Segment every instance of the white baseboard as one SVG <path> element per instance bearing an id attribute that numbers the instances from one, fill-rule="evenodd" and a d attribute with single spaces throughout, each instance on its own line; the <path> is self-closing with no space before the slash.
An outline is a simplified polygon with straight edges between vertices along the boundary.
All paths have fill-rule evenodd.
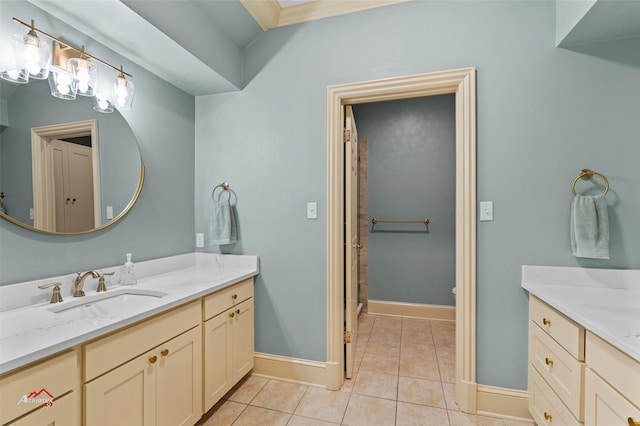
<path id="1" fill-rule="evenodd" d="M 523 421 L 532 421 L 528 408 L 528 392 L 526 391 L 495 387 L 484 385 L 477 385 L 477 414 L 482 415 L 487 415 L 509 419 Z"/>
<path id="2" fill-rule="evenodd" d="M 327 367 L 326 363 L 269 354 L 256 352 L 254 355 L 254 365 L 253 374 L 266 377 L 307 385 L 323 387 L 327 387 Z"/>
<path id="3" fill-rule="evenodd" d="M 455 321 L 455 306 L 421 304 L 370 300 L 368 302 L 368 313 L 373 314 L 412 317 L 437 320 L 448 320 Z"/>

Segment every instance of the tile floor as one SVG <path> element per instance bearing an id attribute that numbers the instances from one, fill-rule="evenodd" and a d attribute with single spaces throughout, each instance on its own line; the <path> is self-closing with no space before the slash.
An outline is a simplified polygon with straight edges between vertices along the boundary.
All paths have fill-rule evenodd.
<path id="1" fill-rule="evenodd" d="M 208 413 L 208 417 L 201 422 L 202 426 L 285 425 L 338 425 L 365 426 L 408 425 L 460 426 L 465 425 L 498 426 L 530 426 L 534 423 L 518 422 L 489 417 L 469 415 L 460 411 L 454 401 L 455 361 L 455 324 L 451 322 L 361 314 L 359 321 L 359 334 L 356 348 L 355 377 L 347 381 L 339 392 L 251 375 L 246 378 L 233 389 Z"/>

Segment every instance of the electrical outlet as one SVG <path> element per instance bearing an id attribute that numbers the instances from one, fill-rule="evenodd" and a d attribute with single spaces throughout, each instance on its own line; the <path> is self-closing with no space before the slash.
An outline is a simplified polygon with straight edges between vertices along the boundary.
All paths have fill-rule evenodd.
<path id="1" fill-rule="evenodd" d="M 493 202 L 491 201 L 484 201 L 480 202 L 480 221 L 493 221 Z"/>
<path id="2" fill-rule="evenodd" d="M 196 233 L 196 247 L 199 248 L 203 248 L 204 246 L 204 234 L 202 233 Z"/>
<path id="3" fill-rule="evenodd" d="M 317 202 L 308 202 L 307 205 L 307 219 L 317 219 Z"/>

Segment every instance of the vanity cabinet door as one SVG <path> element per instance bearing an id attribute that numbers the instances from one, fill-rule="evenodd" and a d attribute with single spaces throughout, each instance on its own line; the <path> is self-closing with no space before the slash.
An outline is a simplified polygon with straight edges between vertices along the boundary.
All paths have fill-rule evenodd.
<path id="1" fill-rule="evenodd" d="M 231 337 L 231 322 L 228 313 L 224 312 L 204 322 L 204 358 L 203 362 L 204 378 L 204 412 L 208 411 L 217 401 L 219 401 L 232 386 L 231 381 L 230 361 L 231 353 L 230 347 Z"/>
<path id="2" fill-rule="evenodd" d="M 11 426 L 80 426 L 79 418 L 80 414 L 78 396 L 76 392 L 71 393 L 55 400 L 52 406 L 48 407 L 42 407 L 26 416 L 11 424 Z"/>
<path id="3" fill-rule="evenodd" d="M 254 366 L 254 308 L 253 297 L 231 309 L 234 314 L 231 320 L 232 325 L 231 330 L 232 344 L 231 348 L 232 380 L 234 384 L 247 374 Z"/>
<path id="4" fill-rule="evenodd" d="M 158 358 L 155 348 L 89 383 L 84 386 L 85 398 L 85 420 L 84 424 L 94 426 L 114 426 L 118 425 L 137 426 L 154 426 L 156 422 L 155 415 L 156 381 L 156 370 L 158 366 Z"/>
<path id="5" fill-rule="evenodd" d="M 202 347 L 201 326 L 198 326 L 175 338 L 157 348 L 158 358 L 156 390 L 157 394 L 156 409 L 157 426 L 195 425 L 202 415 Z"/>
<path id="6" fill-rule="evenodd" d="M 585 426 L 628 426 L 630 418 L 636 421 L 640 421 L 640 409 L 632 404 L 612 387 L 603 380 L 591 369 L 587 369 L 586 378 L 586 385 L 585 396 L 586 400 L 585 409 Z"/>

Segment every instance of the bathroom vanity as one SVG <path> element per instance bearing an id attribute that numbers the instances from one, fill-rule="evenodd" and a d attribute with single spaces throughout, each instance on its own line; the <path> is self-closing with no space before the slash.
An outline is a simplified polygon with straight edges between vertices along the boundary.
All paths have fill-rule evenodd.
<path id="1" fill-rule="evenodd" d="M 529 411 L 538 425 L 633 426 L 640 424 L 640 271 L 624 270 L 600 270 L 577 268 L 523 266 L 522 285 L 530 294 L 529 311 Z"/>
<path id="2" fill-rule="evenodd" d="M 244 376 L 253 368 L 254 345 L 253 281 L 258 272 L 258 257 L 194 253 L 136 264 L 139 284 L 126 288 L 113 285 L 102 295 L 88 289 L 85 298 L 72 298 L 67 287 L 73 276 L 55 277 L 62 285 L 63 303 L 49 304 L 47 295 L 32 292 L 41 281 L 0 287 L 0 297 L 13 299 L 18 304 L 37 298 L 39 303 L 16 307 L 0 312 L 0 424 L 23 425 L 44 424 L 89 425 L 192 425 Z"/>

